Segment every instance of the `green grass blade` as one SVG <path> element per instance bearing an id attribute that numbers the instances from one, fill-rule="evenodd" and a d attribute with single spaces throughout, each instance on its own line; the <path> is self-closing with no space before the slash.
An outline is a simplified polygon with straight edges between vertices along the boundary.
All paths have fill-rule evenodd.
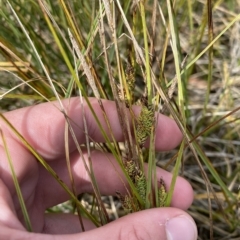
<path id="1" fill-rule="evenodd" d="M 213 66 L 213 45 L 211 45 L 210 49 L 209 47 L 208 60 L 208 73 L 207 86 L 207 90 L 205 98 L 204 109 L 203 114 L 206 114 L 208 102 L 209 102 L 209 98 L 211 87 L 212 80 Z M 213 27 L 212 10 L 212 4 L 211 0 L 208 0 L 207 2 L 208 8 L 207 6 L 208 12 L 208 39 L 209 45 L 213 40 Z"/>
<path id="2" fill-rule="evenodd" d="M 179 172 L 181 165 L 182 158 L 184 147 L 184 141 L 182 141 L 178 154 L 178 156 L 175 164 L 174 169 L 172 173 L 172 178 L 169 190 L 167 194 L 166 204 L 165 202 L 166 207 L 169 207 L 171 203 L 174 190 L 177 178 L 178 174 L 179 176 Z"/>
<path id="3" fill-rule="evenodd" d="M 179 46 L 180 46 L 179 38 L 177 30 L 177 26 L 175 18 L 172 7 L 172 4 L 170 0 L 167 0 L 167 5 L 169 18 L 170 26 L 170 30 L 172 42 L 172 50 L 174 58 L 175 67 L 177 80 L 178 80 L 178 105 L 180 109 L 182 120 L 183 118 L 184 125 L 186 121 L 185 114 L 185 107 L 184 105 L 185 101 L 183 84 L 182 79 L 180 66 L 181 64 L 181 55 Z"/>
<path id="4" fill-rule="evenodd" d="M 1 129 L 0 128 L 1 139 L 2 137 L 3 144 L 8 161 L 11 171 L 12 178 L 13 180 L 17 195 L 20 205 L 23 215 L 27 230 L 30 232 L 32 232 L 32 228 L 31 223 L 26 206 L 24 200 L 20 186 L 15 172 L 11 157 L 7 144 L 6 140 L 3 133 Z"/>

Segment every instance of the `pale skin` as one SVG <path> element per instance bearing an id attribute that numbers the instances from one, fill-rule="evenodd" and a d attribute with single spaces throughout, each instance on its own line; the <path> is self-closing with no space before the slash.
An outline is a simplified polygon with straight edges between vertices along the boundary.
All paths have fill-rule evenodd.
<path id="1" fill-rule="evenodd" d="M 163 208 L 147 210 L 125 216 L 103 227 L 97 228 L 89 221 L 84 219 L 86 231 L 82 233 L 77 215 L 65 214 L 45 214 L 45 209 L 68 200 L 69 196 L 18 139 L 0 118 L 0 127 L 6 139 L 11 156 L 33 228 L 33 233 L 27 232 L 16 193 L 2 140 L 0 138 L 0 239 L 32 239 L 36 240 L 69 239 L 101 239 L 167 239 L 165 227 L 170 219 L 180 216 L 187 219 L 191 222 L 195 236 L 187 239 L 196 239 L 197 234 L 195 225 L 192 219 L 185 211 L 191 204 L 193 200 L 193 192 L 189 183 L 182 178 L 178 177 L 170 208 Z M 5 113 L 5 116 L 57 173 L 60 178 L 70 187 L 71 185 L 66 165 L 64 132 L 65 126 L 65 118 L 58 108 L 60 106 L 56 103 L 46 103 Z M 95 150 L 91 154 L 94 172 L 102 195 L 113 195 L 117 192 L 126 193 L 126 188 L 116 172 L 117 164 L 112 155 Z M 173 149 L 181 142 L 182 135 L 175 122 L 171 119 L 163 115 L 159 115 L 156 130 L 156 150 L 160 151 Z M 79 194 L 86 192 L 91 193 L 92 189 L 90 181 L 72 138 L 69 142 L 72 172 L 75 180 L 76 189 Z M 83 121 L 79 99 L 74 98 L 63 102 L 69 116 L 79 126 L 73 125 L 79 144 L 85 143 L 86 139 L 83 130 Z M 123 141 L 122 131 L 118 120 L 115 104 L 110 101 L 102 101 L 111 125 L 114 136 L 117 141 Z M 87 105 L 84 104 L 87 124 L 90 138 L 97 142 L 103 142 L 104 139 Z M 100 108 L 96 99 L 90 99 L 92 104 L 104 128 L 109 133 Z M 158 168 L 157 176 L 164 179 L 168 190 L 172 175 L 166 171 Z M 134 110 L 139 112 L 139 107 Z"/>

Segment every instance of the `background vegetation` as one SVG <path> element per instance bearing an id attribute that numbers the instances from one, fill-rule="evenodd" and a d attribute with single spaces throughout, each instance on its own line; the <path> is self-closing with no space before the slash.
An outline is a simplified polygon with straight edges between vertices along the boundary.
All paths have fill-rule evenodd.
<path id="1" fill-rule="evenodd" d="M 119 99 L 114 90 L 115 83 L 119 83 L 121 91 L 125 91 L 124 101 L 130 101 L 133 94 L 136 100 L 146 93 L 148 101 L 154 100 L 155 109 L 170 115 L 176 120 L 184 133 L 185 139 L 180 148 L 171 152 L 156 154 L 157 165 L 181 175 L 189 180 L 195 190 L 195 200 L 189 211 L 197 223 L 199 232 L 199 239 L 239 239 L 240 235 L 240 195 L 239 191 L 240 177 L 239 105 L 240 65 L 240 0 L 216 1 L 186 1 L 182 0 L 150 1 L 84 1 L 78 0 L 68 1 L 60 0 L 44 1 L 10 0 L 13 9 L 3 0 L 0 5 L 0 108 L 2 112 L 47 101 L 75 96 L 79 96 L 80 91 L 84 97 L 91 96 L 110 99 Z M 123 214 L 118 198 L 104 196 L 103 200 L 111 220 Z M 81 201 L 86 209 L 94 209 L 92 196 L 84 195 Z M 129 88 L 127 69 L 129 65 L 136 83 L 134 90 Z M 52 211 L 72 211 L 72 204 L 66 203 L 50 210 Z"/>

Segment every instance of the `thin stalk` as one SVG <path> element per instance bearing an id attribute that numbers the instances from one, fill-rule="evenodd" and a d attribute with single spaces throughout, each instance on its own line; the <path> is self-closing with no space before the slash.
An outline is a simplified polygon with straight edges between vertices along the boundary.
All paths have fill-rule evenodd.
<path id="1" fill-rule="evenodd" d="M 148 39 L 147 32 L 148 32 L 146 23 L 145 8 L 142 0 L 140 2 L 140 8 L 142 23 L 143 28 L 144 42 L 145 54 L 146 66 L 145 64 L 146 72 L 147 86 L 148 100 L 148 104 L 151 105 L 152 103 L 153 94 L 152 89 L 151 72 L 150 65 L 149 50 L 148 43 Z"/>
<path id="2" fill-rule="evenodd" d="M 148 169 L 147 182 L 146 197 L 145 202 L 146 200 L 145 207 L 147 209 L 154 206 L 154 200 L 152 184 L 152 180 L 153 180 L 154 186 L 154 192 L 157 199 L 158 193 L 157 183 L 156 176 L 156 170 L 155 157 L 154 138 L 155 140 L 154 131 L 154 126 L 153 126 L 151 131 L 150 140 L 150 144 L 148 152 L 149 152 L 148 161 Z"/>

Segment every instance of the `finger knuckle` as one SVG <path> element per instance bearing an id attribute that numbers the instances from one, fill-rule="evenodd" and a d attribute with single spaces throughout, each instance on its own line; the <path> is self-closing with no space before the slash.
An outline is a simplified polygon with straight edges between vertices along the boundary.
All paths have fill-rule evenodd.
<path id="1" fill-rule="evenodd" d="M 140 227 L 135 226 L 135 224 L 133 224 L 131 225 L 122 227 L 119 232 L 119 240 L 150 240 L 151 238 L 147 230 L 143 227 L 139 228 Z"/>

